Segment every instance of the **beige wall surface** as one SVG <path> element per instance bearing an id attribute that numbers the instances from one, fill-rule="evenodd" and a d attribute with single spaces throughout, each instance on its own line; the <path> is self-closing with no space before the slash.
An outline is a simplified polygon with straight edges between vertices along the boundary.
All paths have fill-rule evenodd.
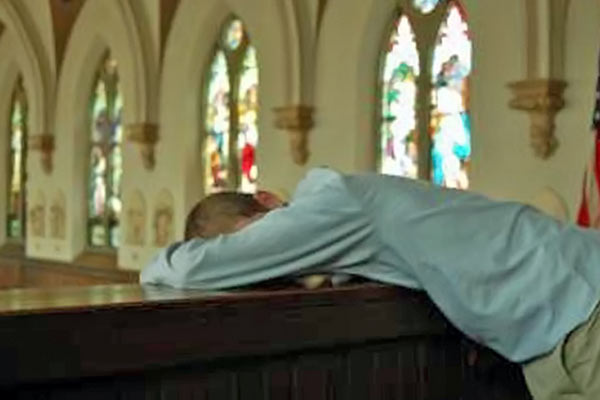
<path id="1" fill-rule="evenodd" d="M 118 61 L 125 102 L 124 121 L 127 126 L 149 124 L 158 126 L 159 141 L 155 147 L 156 164 L 152 171 L 144 167 L 137 143 L 125 142 L 123 189 L 124 209 L 139 203 L 144 205 L 143 241 L 122 245 L 117 254 L 121 268 L 139 269 L 158 251 L 153 236 L 155 211 L 172 202 L 175 238 L 181 238 L 186 212 L 202 194 L 202 89 L 218 31 L 228 16 L 236 15 L 244 21 L 257 52 L 260 69 L 260 97 L 258 165 L 260 186 L 289 193 L 310 167 L 328 165 L 346 172 L 375 170 L 377 83 L 380 54 L 393 14 L 404 0 L 201 0 L 180 0 L 162 49 L 161 40 L 160 0 L 87 0 L 78 15 L 68 40 L 60 70 L 56 59 L 49 8 L 36 9 L 37 0 L 27 0 L 19 7 L 14 0 L 5 0 L 0 8 L 0 22 L 4 28 L 0 36 L 0 123 L 6 127 L 10 91 L 18 74 L 22 74 L 31 106 L 30 123 L 33 134 L 49 133 L 55 136 L 54 167 L 49 174 L 41 170 L 39 152 L 30 152 L 28 191 L 33 199 L 44 198 L 48 226 L 49 208 L 55 197 L 66 203 L 66 229 L 64 238 L 27 237 L 28 256 L 70 261 L 85 251 L 85 198 L 87 159 L 87 109 L 92 82 L 102 52 L 109 48 Z M 549 160 L 537 159 L 529 145 L 530 120 L 526 113 L 509 108 L 509 83 L 527 78 L 527 17 L 523 0 L 464 0 L 474 43 L 471 101 L 473 148 L 471 176 L 472 189 L 496 198 L 566 206 L 571 220 L 577 208 L 583 169 L 589 155 L 592 136 L 589 129 L 594 92 L 600 32 L 600 2 L 572 0 L 567 19 L 565 79 L 569 85 L 565 93 L 566 106 L 556 117 L 556 135 L 561 145 Z M 290 157 L 288 133 L 274 127 L 274 108 L 302 104 L 315 107 L 315 125 L 309 136 L 311 157 L 305 166 L 296 165 Z M 5 219 L 6 177 L 0 173 L 0 223 Z M 7 132 L 0 131 L 0 164 L 5 162 Z M 123 217 L 123 232 L 133 222 Z"/>

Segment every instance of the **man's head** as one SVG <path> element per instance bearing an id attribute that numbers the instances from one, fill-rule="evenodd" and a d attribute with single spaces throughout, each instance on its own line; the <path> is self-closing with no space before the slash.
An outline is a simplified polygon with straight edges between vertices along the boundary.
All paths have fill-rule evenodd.
<path id="1" fill-rule="evenodd" d="M 271 210 L 282 206 L 283 202 L 274 194 L 264 191 L 259 191 L 256 195 L 233 192 L 222 192 L 209 195 L 199 202 L 188 215 L 185 228 L 185 241 L 195 237 L 210 238 L 222 234 L 232 233 L 242 228 Z"/>

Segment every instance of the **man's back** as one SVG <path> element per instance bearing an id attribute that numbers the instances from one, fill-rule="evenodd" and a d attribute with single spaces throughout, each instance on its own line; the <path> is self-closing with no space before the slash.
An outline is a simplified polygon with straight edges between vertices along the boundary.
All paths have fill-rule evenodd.
<path id="1" fill-rule="evenodd" d="M 568 332 L 587 318 L 597 301 L 600 276 L 600 242 L 596 233 L 583 231 L 571 225 L 563 225 L 531 208 L 517 203 L 495 202 L 474 193 L 442 189 L 420 182 L 394 177 L 367 175 L 344 176 L 330 170 L 318 169 L 310 172 L 299 185 L 290 206 L 272 212 L 238 232 L 208 240 L 199 239 L 173 245 L 161 253 L 141 275 L 141 283 L 161 283 L 174 286 L 216 289 L 245 285 L 278 277 L 317 273 L 345 273 L 392 284 L 425 290 L 452 322 L 466 334 L 493 348 L 512 361 L 523 361 L 550 351 Z"/>
<path id="2" fill-rule="evenodd" d="M 388 281 L 400 285 L 422 288 L 458 328 L 515 361 L 522 361 L 550 351 L 569 331 L 587 319 L 597 301 L 600 290 L 600 237 L 597 232 L 582 230 L 572 225 L 564 225 L 526 205 L 510 202 L 494 202 L 478 194 L 435 187 L 423 182 L 394 177 L 373 175 L 345 176 L 344 181 L 350 193 L 361 201 L 364 209 L 374 222 L 377 234 L 383 243 L 380 262 L 402 268 L 414 282 Z M 378 280 L 365 268 L 361 275 Z"/>

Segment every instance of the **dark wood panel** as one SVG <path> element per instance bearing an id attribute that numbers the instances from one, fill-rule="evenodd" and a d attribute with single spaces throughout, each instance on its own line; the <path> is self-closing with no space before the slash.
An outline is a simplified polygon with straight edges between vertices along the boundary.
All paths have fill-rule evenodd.
<path id="1" fill-rule="evenodd" d="M 474 346 L 453 329 L 422 293 L 372 284 L 332 289 L 216 294 L 160 288 L 146 288 L 130 285 L 84 288 L 0 291 L 0 398 L 47 399 L 250 399 L 317 400 L 352 399 L 473 400 L 481 398 L 499 400 L 530 400 L 518 367 L 487 351 Z M 480 353 L 474 366 L 466 362 L 466 354 L 474 349 Z"/>
<path id="2" fill-rule="evenodd" d="M 372 285 L 359 288 L 353 288 L 211 296 L 197 292 L 195 298 L 182 299 L 179 292 L 167 290 L 175 299 L 164 296 L 160 302 L 128 301 L 96 299 L 96 288 L 88 288 L 90 298 L 83 303 L 99 303 L 86 307 L 60 306 L 60 290 L 15 290 L 15 297 L 0 293 L 0 313 L 6 316 L 0 320 L 0 355 L 11 362 L 0 364 L 0 384 L 12 381 L 49 379 L 96 375 L 109 372 L 140 370 L 156 365 L 214 359 L 220 357 L 270 353 L 376 339 L 380 340 L 417 334 L 440 335 L 448 332 L 448 327 L 441 315 L 432 313 L 432 306 L 422 294 Z M 40 307 L 41 297 L 54 307 L 44 312 Z M 19 295 L 24 297 L 21 313 L 14 306 Z M 37 310 L 29 302 L 38 296 Z M 131 290 L 141 295 L 145 292 L 134 286 Z M 45 360 L 39 360 L 40 353 L 45 353 Z"/>

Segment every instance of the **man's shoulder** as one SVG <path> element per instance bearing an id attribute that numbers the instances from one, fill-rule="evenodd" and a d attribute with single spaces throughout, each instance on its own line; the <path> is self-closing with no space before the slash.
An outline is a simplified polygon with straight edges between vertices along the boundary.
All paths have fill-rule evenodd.
<path id="1" fill-rule="evenodd" d="M 325 167 L 320 167 L 311 169 L 296 187 L 294 198 L 302 197 L 308 195 L 321 192 L 325 189 L 331 190 L 336 188 L 340 189 L 344 188 L 344 181 L 343 174 L 333 169 Z"/>

